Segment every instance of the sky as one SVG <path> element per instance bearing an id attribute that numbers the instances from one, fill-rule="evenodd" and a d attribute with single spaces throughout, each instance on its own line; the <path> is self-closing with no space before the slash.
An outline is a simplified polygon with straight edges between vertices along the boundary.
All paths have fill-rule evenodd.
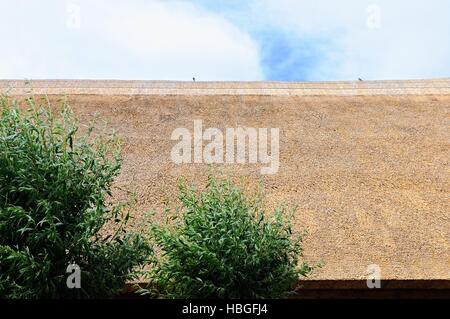
<path id="1" fill-rule="evenodd" d="M 450 76 L 450 1 L 444 0 L 256 0 L 230 0 L 226 1 L 194 0 L 0 0 L 0 39 L 0 79 L 92 79 L 161 80 L 208 81 L 254 81 L 259 80 L 286 81 L 328 81 L 365 79 L 373 80 L 441 78 Z"/>

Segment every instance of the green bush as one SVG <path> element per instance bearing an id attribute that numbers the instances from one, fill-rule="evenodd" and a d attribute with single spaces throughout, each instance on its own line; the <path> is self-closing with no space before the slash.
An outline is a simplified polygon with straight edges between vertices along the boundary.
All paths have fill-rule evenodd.
<path id="1" fill-rule="evenodd" d="M 37 103 L 32 97 L 27 99 L 28 111 L 21 111 L 16 102 L 2 95 L 0 102 L 0 298 L 67 298 L 108 297 L 123 288 L 126 280 L 133 278 L 133 269 L 146 262 L 151 253 L 149 246 L 140 236 L 127 233 L 124 226 L 129 218 L 122 205 L 110 205 L 106 202 L 111 194 L 111 184 L 121 167 L 120 149 L 117 139 L 112 136 L 94 136 L 91 127 L 82 134 L 77 132 L 78 126 L 65 101 L 60 102 L 61 109 L 53 115 L 47 99 Z M 81 288 L 69 289 L 65 283 L 70 273 L 66 273 L 67 265 L 76 263 L 81 268 Z M 106 224 L 110 225 L 108 235 L 103 231 Z"/>
<path id="2" fill-rule="evenodd" d="M 310 273 L 313 269 L 305 263 L 298 263 L 302 253 L 301 237 L 292 235 L 290 223 L 291 215 L 287 215 L 285 209 L 278 209 L 268 217 L 260 207 L 260 201 L 247 199 L 243 192 L 229 181 L 210 177 L 205 190 L 201 193 L 193 188 L 180 185 L 180 198 L 183 209 L 162 225 L 153 224 L 150 232 L 158 251 L 155 263 L 149 273 L 150 283 L 149 287 L 141 292 L 167 298 L 275 298 L 284 297 L 293 292 L 300 278 Z"/>

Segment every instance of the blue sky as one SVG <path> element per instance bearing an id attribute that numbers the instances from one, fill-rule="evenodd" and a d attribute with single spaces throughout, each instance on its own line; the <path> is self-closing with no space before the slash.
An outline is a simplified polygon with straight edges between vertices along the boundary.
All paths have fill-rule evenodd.
<path id="1" fill-rule="evenodd" d="M 300 0 L 230 0 L 226 1 L 186 0 L 75 0 L 71 1 L 51 0 L 0 0 L 0 35 L 2 42 L 0 53 L 0 78 L 42 78 L 190 80 L 195 76 L 199 80 L 253 80 L 308 81 L 370 79 L 405 79 L 450 77 L 450 0 L 343 0 L 339 1 L 325 0 L 304 1 Z"/>

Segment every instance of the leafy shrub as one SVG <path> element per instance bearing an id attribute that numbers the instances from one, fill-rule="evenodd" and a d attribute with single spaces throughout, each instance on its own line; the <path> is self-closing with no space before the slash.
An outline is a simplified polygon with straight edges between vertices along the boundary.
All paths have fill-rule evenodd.
<path id="1" fill-rule="evenodd" d="M 229 181 L 210 177 L 205 190 L 201 193 L 193 188 L 180 185 L 180 199 L 184 210 L 174 215 L 174 222 L 168 221 L 161 225 L 155 224 L 151 226 L 151 236 L 159 252 L 154 265 L 149 274 L 151 282 L 149 287 L 140 292 L 172 298 L 274 298 L 283 297 L 293 292 L 299 278 L 310 273 L 313 269 L 305 263 L 298 265 L 298 260 L 302 253 L 301 237 L 292 235 L 289 217 L 284 209 L 278 209 L 269 218 L 260 207 L 259 200 L 248 200 L 243 192 Z"/>
<path id="2" fill-rule="evenodd" d="M 16 102 L 2 95 L 0 102 L 0 298 L 62 298 L 108 297 L 123 288 L 125 281 L 133 277 L 132 270 L 147 261 L 151 251 L 148 245 L 140 236 L 127 233 L 124 226 L 129 218 L 122 205 L 108 205 L 107 200 L 111 192 L 111 184 L 121 167 L 120 149 L 117 139 L 111 136 L 95 136 L 90 128 L 83 134 L 76 134 L 78 126 L 65 101 L 61 101 L 61 111 L 54 115 L 50 107 L 41 105 L 32 98 L 27 99 L 28 111 L 21 111 Z M 68 289 L 66 284 L 67 276 L 67 265 L 76 263 L 81 268 L 81 289 Z M 112 225 L 113 230 L 107 237 L 102 230 L 106 224 Z"/>

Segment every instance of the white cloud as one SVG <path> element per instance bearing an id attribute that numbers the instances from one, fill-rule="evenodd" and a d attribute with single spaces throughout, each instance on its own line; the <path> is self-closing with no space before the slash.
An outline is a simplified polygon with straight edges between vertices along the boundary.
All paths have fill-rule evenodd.
<path id="1" fill-rule="evenodd" d="M 262 79 L 257 45 L 248 34 L 240 30 L 224 18 L 185 2 L 175 1 L 98 1 L 77 0 L 63 2 L 59 1 L 21 1 L 13 2 L 0 0 L 0 11 L 4 17 L 0 21 L 0 35 L 7 46 L 0 51 L 0 78 L 100 78 L 189 80 L 194 76 L 199 80 L 253 80 Z M 76 12 L 76 6 L 80 7 L 80 28 L 68 28 L 67 24 Z M 69 24 L 76 27 L 72 19 Z"/>
<path id="2" fill-rule="evenodd" d="M 301 62 L 302 50 L 308 50 L 309 46 L 316 46 L 320 50 L 311 50 L 317 59 L 300 72 L 310 72 L 302 77 L 314 80 L 353 80 L 359 77 L 366 79 L 396 79 L 441 77 L 450 76 L 450 20 L 447 16 L 450 11 L 450 2 L 446 0 L 316 0 L 312 1 L 290 0 L 263 0 L 231 1 L 224 5 L 204 0 L 148 0 L 107 0 L 39 0 L 0 0 L 0 36 L 2 43 L 0 54 L 0 78 L 96 78 L 189 80 L 194 76 L 200 80 L 263 80 L 263 70 L 271 69 L 270 59 L 265 59 L 265 66 L 260 65 L 266 55 L 265 47 L 277 52 L 276 47 L 263 45 L 267 38 L 259 36 L 258 32 L 273 32 L 289 38 L 292 51 L 286 58 L 293 70 Z M 67 28 L 68 6 L 72 3 L 80 7 L 80 29 Z M 370 14 L 367 10 L 372 3 L 380 8 L 380 28 L 369 28 L 367 24 Z M 288 65 L 283 71 L 290 72 Z M 280 50 L 280 56 L 286 53 Z"/>
<path id="3" fill-rule="evenodd" d="M 315 79 L 354 79 L 358 77 L 374 79 L 419 78 L 450 76 L 450 20 L 447 15 L 450 11 L 450 2 L 443 0 L 345 0 L 341 1 L 327 0 L 304 1 L 286 0 L 264 0 L 254 2 L 253 10 L 259 20 L 264 19 L 262 23 L 271 25 L 297 37 L 300 42 L 302 38 L 330 38 L 326 55 L 315 70 Z M 376 5 L 380 10 L 380 28 L 370 28 L 367 23 L 374 11 L 366 11 L 370 5 Z"/>

